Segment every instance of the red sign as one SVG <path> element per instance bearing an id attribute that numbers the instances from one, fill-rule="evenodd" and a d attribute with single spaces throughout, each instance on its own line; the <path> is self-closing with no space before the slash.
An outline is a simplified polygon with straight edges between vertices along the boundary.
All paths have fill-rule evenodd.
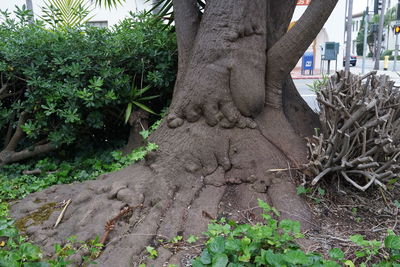
<path id="1" fill-rule="evenodd" d="M 297 5 L 309 5 L 311 1 L 312 0 L 297 0 Z"/>

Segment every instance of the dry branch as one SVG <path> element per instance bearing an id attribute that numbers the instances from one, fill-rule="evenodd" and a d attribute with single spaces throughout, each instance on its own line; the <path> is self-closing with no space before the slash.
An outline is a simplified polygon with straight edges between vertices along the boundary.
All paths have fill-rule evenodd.
<path id="1" fill-rule="evenodd" d="M 57 219 L 56 224 L 55 222 L 54 228 L 56 228 L 59 224 L 64 216 L 64 215 L 66 211 L 66 210 L 72 201 L 70 198 L 66 203 L 58 218 Z"/>
<path id="2" fill-rule="evenodd" d="M 384 183 L 392 178 L 397 177 L 400 169 L 397 159 L 400 154 L 400 104 L 400 91 L 386 75 L 378 76 L 373 72 L 360 76 L 350 74 L 346 76 L 344 72 L 339 72 L 330 78 L 317 94 L 317 99 L 320 109 L 321 132 L 319 136 L 315 135 L 308 143 L 310 161 L 307 166 L 314 176 L 310 184 L 314 185 L 324 178 L 333 176 L 328 174 L 337 174 L 358 189 L 364 191 L 374 184 L 386 189 Z"/>

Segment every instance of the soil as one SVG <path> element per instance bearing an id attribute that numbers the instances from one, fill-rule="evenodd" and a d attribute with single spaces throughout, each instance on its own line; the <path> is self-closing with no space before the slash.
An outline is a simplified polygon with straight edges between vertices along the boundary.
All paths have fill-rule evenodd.
<path id="1" fill-rule="evenodd" d="M 315 228 L 306 232 L 306 237 L 312 245 L 305 249 L 309 252 L 315 252 L 323 254 L 327 254 L 328 250 L 334 248 L 341 248 L 345 253 L 347 259 L 354 260 L 354 252 L 358 249 L 356 245 L 347 239 L 352 235 L 360 234 L 367 240 L 374 240 L 383 241 L 387 234 L 389 228 L 399 235 L 400 231 L 398 222 L 400 215 L 399 208 L 394 205 L 394 201 L 399 199 L 400 194 L 399 185 L 385 191 L 377 186 L 371 188 L 364 192 L 356 189 L 346 182 L 338 181 L 337 177 L 328 177 L 325 181 L 313 188 L 313 192 L 304 196 L 313 214 Z M 318 187 L 325 189 L 326 194 L 323 196 L 318 196 Z M 371 261 L 383 259 L 375 258 Z M 300 183 L 300 179 L 296 182 Z"/>

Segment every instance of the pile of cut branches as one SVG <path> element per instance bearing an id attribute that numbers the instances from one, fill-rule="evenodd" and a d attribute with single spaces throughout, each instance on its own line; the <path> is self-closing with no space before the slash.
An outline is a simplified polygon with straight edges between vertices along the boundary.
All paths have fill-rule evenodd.
<path id="1" fill-rule="evenodd" d="M 343 178 L 358 189 L 364 191 L 372 185 L 377 185 L 385 189 L 385 184 L 399 175 L 400 165 L 397 160 L 400 154 L 400 144 L 399 140 L 400 134 L 400 89 L 394 86 L 394 82 L 389 80 L 387 75 L 378 76 L 374 71 L 363 76 L 359 76 L 342 72 L 338 72 L 327 80 L 317 93 L 317 99 L 320 109 L 321 133 L 317 134 L 310 139 L 308 143 L 310 158 L 307 168 L 313 175 L 312 185 L 314 185 L 324 177 L 332 177 L 333 173 Z"/>

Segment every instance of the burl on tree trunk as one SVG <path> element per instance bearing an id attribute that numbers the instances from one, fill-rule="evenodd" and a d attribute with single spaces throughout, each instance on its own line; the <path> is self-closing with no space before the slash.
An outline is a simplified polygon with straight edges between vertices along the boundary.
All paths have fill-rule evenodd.
<path id="1" fill-rule="evenodd" d="M 289 73 L 321 29 L 336 4 L 337 0 L 313 0 L 304 15 L 291 30 L 287 31 L 296 4 L 295 0 L 268 1 L 262 0 L 209 0 L 201 18 L 195 0 L 173 0 L 179 52 L 179 71 L 170 113 L 150 139 L 159 145 L 159 151 L 147 156 L 146 161 L 129 167 L 118 172 L 101 176 L 96 180 L 79 184 L 54 186 L 39 193 L 32 194 L 12 207 L 12 214 L 20 220 L 47 203 L 57 203 L 67 199 L 73 200 L 57 230 L 52 228 L 59 212 L 53 212 L 44 222 L 23 221 L 26 232 L 49 253 L 53 245 L 75 234 L 81 241 L 103 235 L 105 223 L 119 213 L 126 206 L 139 206 L 118 222 L 113 231 L 109 234 L 104 251 L 96 261 L 102 266 L 136 266 L 145 259 L 145 246 L 151 244 L 157 247 L 157 241 L 161 238 L 168 239 L 178 235 L 198 235 L 205 230 L 210 218 L 228 217 L 241 222 L 248 212 L 255 213 L 258 198 L 265 200 L 280 210 L 284 217 L 302 221 L 304 227 L 312 227 L 310 212 L 297 195 L 287 173 L 276 173 L 268 170 L 303 164 L 306 160 L 306 148 L 303 136 L 310 134 L 316 125 L 315 116 L 297 93 Z M 185 252 L 174 253 L 160 246 L 158 258 L 151 263 L 160 267 L 166 262 L 179 264 Z"/>

